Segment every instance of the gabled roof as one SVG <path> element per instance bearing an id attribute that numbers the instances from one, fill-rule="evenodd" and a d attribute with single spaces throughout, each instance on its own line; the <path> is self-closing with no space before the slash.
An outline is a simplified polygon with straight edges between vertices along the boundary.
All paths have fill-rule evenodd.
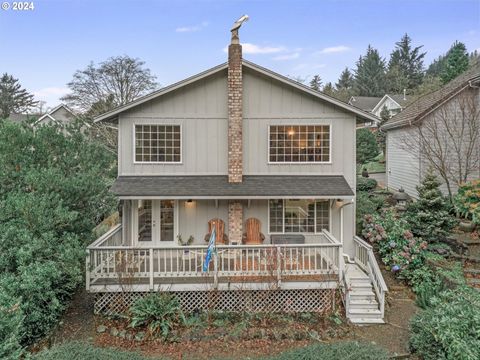
<path id="1" fill-rule="evenodd" d="M 381 105 L 388 99 L 392 100 L 393 102 L 397 104 L 399 109 L 403 109 L 406 105 L 408 102 L 407 97 L 403 95 L 399 94 L 385 94 L 381 99 L 375 106 L 371 111 L 374 112 L 378 111 L 378 109 L 383 106 Z"/>
<path id="2" fill-rule="evenodd" d="M 405 108 L 404 110 L 390 119 L 382 126 L 382 130 L 388 130 L 412 124 L 414 122 L 419 121 L 443 104 L 472 84 L 480 81 L 480 63 L 478 63 L 448 83 L 438 90 L 423 96 L 418 99 Z"/>
<path id="3" fill-rule="evenodd" d="M 58 120 L 52 115 L 60 109 L 62 108 L 64 109 L 74 117 L 76 117 L 76 116 L 72 110 L 67 106 L 63 104 L 61 104 L 52 109 L 47 113 L 43 115 L 37 120 L 35 121 L 35 125 L 36 124 L 47 118 L 48 118 L 53 121 L 58 122 Z"/>
<path id="4" fill-rule="evenodd" d="M 374 115 L 364 111 L 337 99 L 314 90 L 307 86 L 277 73 L 246 60 L 242 60 L 242 65 L 246 68 L 256 71 L 264 75 L 277 80 L 283 83 L 298 89 L 324 101 L 328 102 L 346 111 L 356 114 L 359 118 L 370 121 L 378 121 L 378 118 Z M 152 93 L 139 98 L 127 104 L 118 107 L 99 116 L 94 119 L 95 122 L 104 121 L 110 121 L 116 118 L 121 113 L 144 103 L 159 97 L 204 78 L 227 69 L 229 64 L 224 63 L 210 69 L 171 85 L 158 90 Z"/>
<path id="5" fill-rule="evenodd" d="M 349 104 L 354 106 L 365 111 L 370 112 L 372 111 L 382 98 L 380 97 L 355 96 L 352 96 L 349 101 Z"/>

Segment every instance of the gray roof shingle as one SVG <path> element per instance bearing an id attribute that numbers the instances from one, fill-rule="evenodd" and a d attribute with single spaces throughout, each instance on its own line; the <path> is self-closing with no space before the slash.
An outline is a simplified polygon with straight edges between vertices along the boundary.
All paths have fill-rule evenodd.
<path id="1" fill-rule="evenodd" d="M 377 97 L 357 96 L 352 96 L 351 100 L 350 98 L 349 104 L 368 112 L 372 111 L 378 103 L 382 98 L 383 97 Z"/>
<path id="2" fill-rule="evenodd" d="M 219 175 L 215 176 L 119 176 L 110 190 L 118 196 L 145 197 L 153 196 L 173 198 L 198 198 L 217 197 L 221 198 L 236 197 L 246 198 L 251 197 L 261 198 L 290 196 L 295 197 L 328 197 L 353 196 L 354 193 L 343 176 L 316 176 L 312 175 L 304 176 L 275 176 L 271 175 L 265 176 L 261 175 L 257 176 L 249 175 L 243 176 L 243 183 L 228 183 L 228 176 Z"/>
<path id="3" fill-rule="evenodd" d="M 390 119 L 382 126 L 383 131 L 407 125 L 420 120 L 438 106 L 442 104 L 446 100 L 464 88 L 468 86 L 470 81 L 478 81 L 480 78 L 480 63 L 477 63 L 469 69 L 448 83 L 438 90 L 425 95 L 419 98 L 408 106 L 401 112 Z"/>

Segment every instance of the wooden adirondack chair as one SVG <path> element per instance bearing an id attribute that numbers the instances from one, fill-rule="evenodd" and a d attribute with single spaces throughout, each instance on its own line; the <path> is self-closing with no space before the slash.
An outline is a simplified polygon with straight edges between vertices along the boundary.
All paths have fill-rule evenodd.
<path id="1" fill-rule="evenodd" d="M 255 218 L 250 218 L 246 220 L 245 225 L 246 232 L 243 236 L 243 240 L 244 244 L 253 245 L 257 245 L 262 244 L 265 239 L 265 237 L 261 232 L 261 221 Z"/>
<path id="2" fill-rule="evenodd" d="M 216 244 L 226 244 L 228 241 L 228 237 L 225 233 L 225 224 L 223 220 L 216 218 L 215 219 L 211 219 L 208 223 L 208 233 L 205 237 L 205 241 L 207 242 L 211 239 L 210 238 L 212 231 L 212 230 L 215 226 L 216 240 Z"/>

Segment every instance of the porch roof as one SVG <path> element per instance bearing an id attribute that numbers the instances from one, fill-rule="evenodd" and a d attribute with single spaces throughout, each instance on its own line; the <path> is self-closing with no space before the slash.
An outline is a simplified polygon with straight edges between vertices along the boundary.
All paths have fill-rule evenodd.
<path id="1" fill-rule="evenodd" d="M 243 176 L 243 183 L 228 183 L 228 176 L 217 175 L 215 176 L 121 176 L 117 178 L 111 189 L 117 195 L 121 198 L 206 199 L 227 199 L 238 198 L 242 199 L 263 198 L 351 198 L 354 193 L 344 177 L 339 175 L 317 175 L 299 176 L 249 175 Z"/>

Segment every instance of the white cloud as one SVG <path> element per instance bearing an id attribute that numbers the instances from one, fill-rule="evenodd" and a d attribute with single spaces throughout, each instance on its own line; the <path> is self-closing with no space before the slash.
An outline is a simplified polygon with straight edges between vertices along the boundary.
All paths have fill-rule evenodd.
<path id="1" fill-rule="evenodd" d="M 328 54 L 345 52 L 351 50 L 351 48 L 343 45 L 338 45 L 340 46 L 328 47 L 327 47 L 316 53 L 319 54 Z"/>
<path id="2" fill-rule="evenodd" d="M 37 100 L 45 101 L 50 107 L 57 106 L 60 101 L 59 99 L 68 93 L 69 89 L 66 87 L 47 87 L 34 91 L 33 94 Z"/>
<path id="3" fill-rule="evenodd" d="M 282 55 L 278 55 L 272 59 L 278 61 L 291 60 L 299 58 L 300 54 L 297 52 L 294 53 Z"/>
<path id="4" fill-rule="evenodd" d="M 206 21 L 205 21 L 201 23 L 202 24 L 191 26 L 185 26 L 176 28 L 175 31 L 181 33 L 190 32 L 194 32 L 202 30 L 204 28 L 210 24 Z"/>
<path id="5" fill-rule="evenodd" d="M 282 46 L 263 46 L 250 43 L 241 43 L 242 47 L 243 53 L 248 54 L 270 54 L 284 52 L 288 49 Z M 228 46 L 223 49 L 224 52 L 228 52 Z"/>

